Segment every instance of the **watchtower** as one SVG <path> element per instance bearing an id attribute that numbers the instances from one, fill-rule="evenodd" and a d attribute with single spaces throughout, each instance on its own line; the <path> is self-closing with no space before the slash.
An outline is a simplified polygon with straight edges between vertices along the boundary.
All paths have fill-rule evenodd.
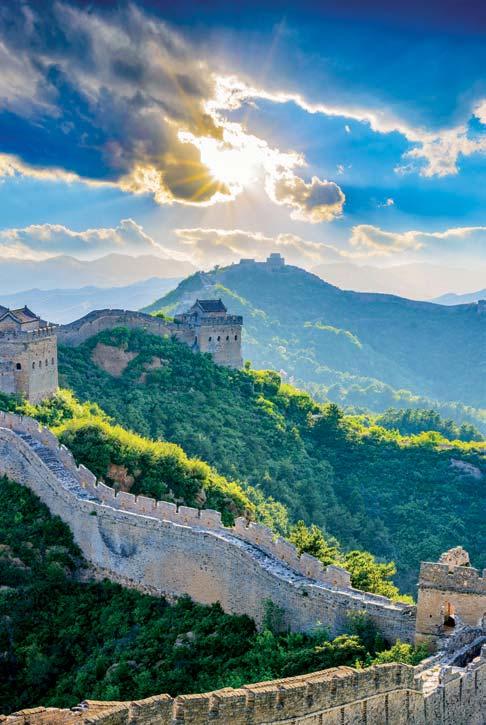
<path id="1" fill-rule="evenodd" d="M 470 565 L 468 553 L 461 547 L 456 547 L 443 554 L 437 563 L 425 562 L 421 564 L 419 579 L 416 628 L 416 642 L 427 642 L 434 650 L 443 639 L 451 635 L 462 625 L 486 628 L 486 569 L 481 573 Z"/>
<path id="2" fill-rule="evenodd" d="M 228 314 L 226 308 L 221 299 L 213 299 L 201 300 L 197 299 L 190 309 L 185 313 L 175 316 L 175 322 L 191 329 L 194 335 L 192 347 L 195 351 L 210 353 L 216 363 L 230 367 L 242 368 L 241 335 L 243 320 L 241 316 Z"/>
<path id="3" fill-rule="evenodd" d="M 54 328 L 26 307 L 14 310 L 0 306 L 0 392 L 23 395 L 29 402 L 34 403 L 51 396 L 58 390 L 58 379 L 57 340 Z"/>

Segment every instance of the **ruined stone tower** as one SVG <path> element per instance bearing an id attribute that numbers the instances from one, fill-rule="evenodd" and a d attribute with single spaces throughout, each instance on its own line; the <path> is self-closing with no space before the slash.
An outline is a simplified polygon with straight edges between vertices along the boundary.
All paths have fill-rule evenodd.
<path id="1" fill-rule="evenodd" d="M 416 631 L 416 642 L 425 642 L 435 649 L 447 637 L 453 634 L 461 626 L 486 628 L 486 570 L 481 573 L 470 566 L 468 553 L 459 546 L 443 554 L 438 563 L 425 562 L 421 564 L 418 588 Z"/>
<path id="2" fill-rule="evenodd" d="M 54 394 L 58 386 L 57 341 L 54 327 L 42 320 L 26 307 L 14 311 L 0 306 L 0 392 L 23 395 L 29 402 L 35 403 Z"/>
<path id="3" fill-rule="evenodd" d="M 194 335 L 192 346 L 195 351 L 210 353 L 216 363 L 230 367 L 242 368 L 241 333 L 243 321 L 241 316 L 228 314 L 226 308 L 221 299 L 197 300 L 187 312 L 175 316 L 175 322 L 193 331 Z"/>

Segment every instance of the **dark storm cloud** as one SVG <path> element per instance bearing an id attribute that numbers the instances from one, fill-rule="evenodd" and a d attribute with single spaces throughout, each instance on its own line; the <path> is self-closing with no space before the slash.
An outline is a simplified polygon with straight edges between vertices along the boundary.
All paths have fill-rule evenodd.
<path id="1" fill-rule="evenodd" d="M 200 160 L 198 149 L 179 141 L 177 134 L 182 128 L 196 135 L 221 137 L 221 130 L 204 108 L 205 101 L 213 95 L 213 78 L 206 65 L 193 56 L 184 42 L 166 24 L 145 15 L 133 5 L 111 12 L 88 12 L 60 3 L 45 6 L 23 3 L 21 7 L 7 6 L 0 10 L 0 152 L 16 156 L 25 164 L 41 168 L 60 168 L 89 180 L 117 182 L 134 191 L 150 191 L 160 200 L 207 202 L 216 192 L 229 193 L 223 185 L 216 183 Z"/>

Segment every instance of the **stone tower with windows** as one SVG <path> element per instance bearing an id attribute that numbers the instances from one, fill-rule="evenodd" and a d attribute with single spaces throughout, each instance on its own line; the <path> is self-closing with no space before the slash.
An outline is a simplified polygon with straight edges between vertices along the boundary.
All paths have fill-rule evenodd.
<path id="1" fill-rule="evenodd" d="M 190 309 L 185 313 L 175 316 L 175 322 L 191 330 L 193 334 L 192 347 L 195 351 L 210 353 L 217 364 L 238 368 L 242 368 L 241 335 L 243 320 L 241 316 L 228 314 L 227 309 L 221 299 L 209 299 L 201 300 L 197 299 Z"/>
<path id="2" fill-rule="evenodd" d="M 11 310 L 0 306 L 0 392 L 22 395 L 30 402 L 34 404 L 45 398 L 52 396 L 58 388 L 57 340 L 54 327 L 41 319 L 27 307 L 15 310 Z"/>
<path id="3" fill-rule="evenodd" d="M 460 626 L 486 629 L 486 570 L 481 572 L 470 566 L 468 553 L 461 547 L 456 547 L 443 554 L 437 563 L 425 562 L 421 564 L 418 588 L 416 631 L 416 643 L 427 642 L 434 650 L 449 636 L 455 633 Z"/>

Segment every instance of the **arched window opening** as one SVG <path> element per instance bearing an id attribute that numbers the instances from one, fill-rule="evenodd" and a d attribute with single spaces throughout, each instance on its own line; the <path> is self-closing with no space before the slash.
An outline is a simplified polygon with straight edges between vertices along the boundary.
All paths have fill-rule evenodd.
<path id="1" fill-rule="evenodd" d="M 238 337 L 236 334 L 234 339 L 236 340 L 234 341 L 237 341 Z"/>
<path id="2" fill-rule="evenodd" d="M 196 346 L 198 342 L 198 338 L 196 335 L 195 337 L 194 343 Z"/>
<path id="3" fill-rule="evenodd" d="M 48 363 L 49 365 L 48 360 L 49 359 L 46 359 L 45 362 L 45 366 L 48 367 Z"/>
<path id="4" fill-rule="evenodd" d="M 51 365 L 54 365 L 55 363 L 54 357 L 52 357 L 51 360 Z"/>
<path id="5" fill-rule="evenodd" d="M 34 371 L 36 366 L 35 362 L 32 362 L 32 368 Z"/>
<path id="6" fill-rule="evenodd" d="M 219 335 L 217 338 L 218 343 L 220 341 L 221 339 L 221 338 Z"/>
<path id="7" fill-rule="evenodd" d="M 21 363 L 17 362 L 16 364 L 16 368 L 17 370 L 21 370 L 22 368 Z"/>
<path id="8" fill-rule="evenodd" d="M 212 337 L 210 336 L 209 335 L 208 342 L 211 342 L 212 341 Z"/>
<path id="9" fill-rule="evenodd" d="M 42 368 L 42 361 L 39 361 L 39 368 Z"/>
<path id="10" fill-rule="evenodd" d="M 454 606 L 450 603 L 446 602 L 444 607 L 443 614 L 443 624 L 444 634 L 452 634 L 456 625 L 456 621 L 455 610 Z"/>
<path id="11" fill-rule="evenodd" d="M 229 335 L 226 336 L 226 341 L 229 341 Z"/>

